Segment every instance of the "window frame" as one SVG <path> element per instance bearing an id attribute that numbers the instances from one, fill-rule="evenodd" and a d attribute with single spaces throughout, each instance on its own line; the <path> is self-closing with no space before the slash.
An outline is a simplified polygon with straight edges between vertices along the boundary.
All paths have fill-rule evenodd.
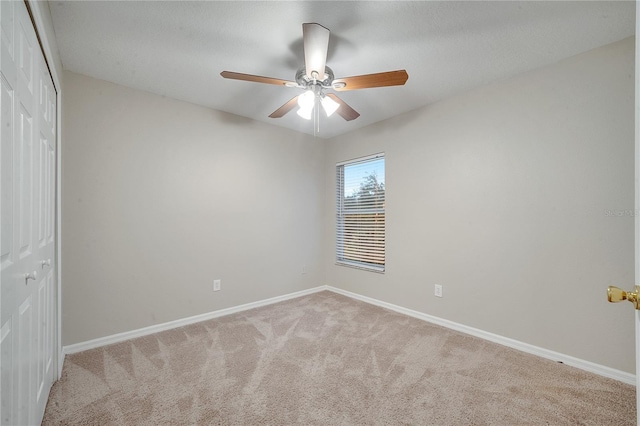
<path id="1" fill-rule="evenodd" d="M 336 164 L 336 208 L 335 212 L 336 216 L 335 229 L 335 265 L 344 266 L 379 273 L 384 273 L 386 269 L 386 161 L 385 152 L 364 156 L 340 162 Z M 382 214 L 384 218 L 384 223 L 382 227 L 383 248 L 383 262 L 381 265 L 376 263 L 363 261 L 346 259 L 344 253 L 344 223 L 345 219 L 348 215 L 363 214 Z M 383 165 L 385 185 L 385 196 L 382 208 L 361 209 L 353 210 L 345 209 L 345 189 L 344 168 L 350 166 L 369 162 L 384 159 Z"/>

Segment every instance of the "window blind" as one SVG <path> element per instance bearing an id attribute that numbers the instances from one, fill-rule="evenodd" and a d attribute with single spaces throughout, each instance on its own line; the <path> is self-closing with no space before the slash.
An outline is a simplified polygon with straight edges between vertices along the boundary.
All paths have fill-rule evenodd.
<path id="1" fill-rule="evenodd" d="M 341 163 L 336 166 L 336 263 L 381 272 L 385 270 L 385 171 L 383 154 L 377 154 L 373 156 Z"/>

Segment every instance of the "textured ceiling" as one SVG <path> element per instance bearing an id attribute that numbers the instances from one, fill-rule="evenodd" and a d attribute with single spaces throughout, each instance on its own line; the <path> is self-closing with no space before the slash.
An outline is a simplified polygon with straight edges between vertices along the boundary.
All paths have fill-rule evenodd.
<path id="1" fill-rule="evenodd" d="M 541 2 L 360 2 L 299 1 L 295 2 L 215 2 L 49 1 L 64 69 L 311 134 L 314 125 L 291 112 L 281 119 L 269 119 L 268 115 L 298 93 L 299 89 L 224 79 L 218 74 L 224 70 L 294 80 L 296 71 L 303 63 L 302 22 L 317 22 L 331 30 L 327 65 L 333 69 L 337 78 L 406 68 L 410 78 L 405 86 L 339 92 L 339 96 L 362 115 L 349 123 L 336 114 L 329 118 L 321 116 L 319 137 L 331 137 L 406 112 L 475 87 L 506 78 L 627 37 L 635 34 L 635 1 Z"/>

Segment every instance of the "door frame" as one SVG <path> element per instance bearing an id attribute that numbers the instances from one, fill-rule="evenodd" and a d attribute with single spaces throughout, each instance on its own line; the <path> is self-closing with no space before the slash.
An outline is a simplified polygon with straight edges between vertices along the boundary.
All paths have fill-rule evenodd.
<path id="1" fill-rule="evenodd" d="M 54 361 L 57 367 L 54 371 L 54 381 L 61 377 L 64 355 L 62 348 L 61 317 L 61 285 L 62 281 L 61 230 L 61 202 L 62 128 L 62 93 L 61 76 L 58 71 L 62 72 L 62 69 L 58 70 L 56 66 L 56 60 L 59 54 L 51 48 L 58 45 L 49 39 L 45 23 L 40 7 L 49 7 L 48 3 L 35 0 L 24 0 L 32 16 L 35 30 L 39 38 L 44 55 L 47 62 L 56 92 L 56 172 L 55 195 L 55 238 L 56 276 L 57 283 L 55 294 L 55 348 Z M 53 25 L 50 17 L 49 22 Z"/>
<path id="2" fill-rule="evenodd" d="M 634 256 L 635 262 L 635 281 L 636 285 L 640 285 L 640 68 L 640 0 L 636 0 L 635 41 L 635 113 L 634 117 L 635 127 L 635 184 L 634 188 L 635 210 Z M 635 310 L 635 351 L 636 369 L 635 373 L 636 381 L 636 406 L 637 424 L 640 425 L 640 318 L 640 310 Z"/>

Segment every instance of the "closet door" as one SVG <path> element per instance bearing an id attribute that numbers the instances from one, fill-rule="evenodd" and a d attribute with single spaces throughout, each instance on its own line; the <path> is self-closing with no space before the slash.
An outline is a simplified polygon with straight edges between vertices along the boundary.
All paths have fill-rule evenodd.
<path id="1" fill-rule="evenodd" d="M 54 376 L 54 344 L 55 322 L 54 318 L 55 294 L 54 282 L 55 250 L 55 217 L 56 135 L 56 95 L 52 80 L 40 49 L 38 48 L 37 66 L 38 100 L 38 134 L 35 141 L 39 152 L 35 155 L 38 161 L 35 175 L 39 182 L 33 187 L 37 190 L 36 211 L 33 226 L 37 231 L 36 237 L 38 254 L 36 258 L 36 267 L 41 276 L 38 277 L 37 292 L 37 324 L 35 334 L 37 366 L 36 371 L 36 424 L 41 422 Z"/>
<path id="2" fill-rule="evenodd" d="M 0 235 L 0 424 L 40 424 L 53 379 L 54 329 L 54 223 L 53 219 L 55 200 L 54 184 L 55 168 L 55 98 L 50 77 L 25 5 L 22 1 L 1 1 L 0 6 L 0 40 L 1 50 L 0 73 L 1 96 L 0 203 L 1 224 Z"/>

